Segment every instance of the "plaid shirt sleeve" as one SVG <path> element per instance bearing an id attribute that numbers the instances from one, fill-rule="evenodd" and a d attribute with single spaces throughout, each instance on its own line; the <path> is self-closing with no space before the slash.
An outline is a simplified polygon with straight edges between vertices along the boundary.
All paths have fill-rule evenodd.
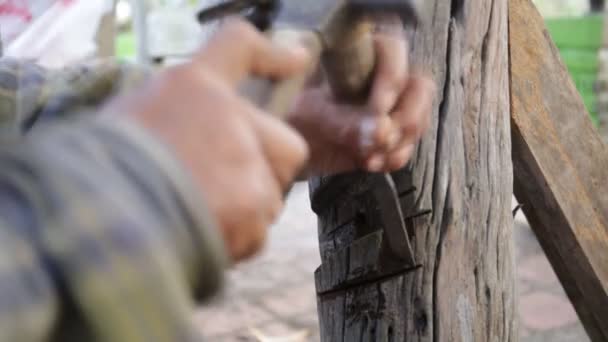
<path id="1" fill-rule="evenodd" d="M 74 101 L 70 106 L 91 107 L 103 101 L 101 96 L 88 102 L 85 97 L 69 96 L 71 87 L 64 78 L 59 81 L 47 72 L 21 69 L 25 64 L 12 68 L 0 62 L 0 114 L 5 134 L 19 136 L 19 132 L 28 131 L 27 135 L 15 141 L 0 143 L 0 341 L 199 341 L 200 337 L 191 317 L 195 299 L 202 300 L 220 288 L 226 261 L 222 242 L 208 213 L 202 196 L 194 190 L 189 177 L 165 148 L 129 121 L 108 122 L 94 116 L 85 116 L 65 122 L 61 102 L 55 96 L 63 96 Z M 58 118 L 39 130 L 33 124 L 51 118 Z M 114 82 L 105 88 L 108 95 L 117 89 Z M 63 83 L 65 88 L 48 89 L 49 85 Z M 42 104 L 57 103 L 56 110 Z M 24 87 L 24 94 L 15 84 Z M 14 78 L 4 76 L 13 73 Z"/>
<path id="2" fill-rule="evenodd" d="M 126 63 L 119 63 L 112 60 L 97 60 L 56 70 L 45 69 L 32 62 L 3 57 L 0 61 L 0 127 L 5 133 L 9 132 L 19 134 L 23 134 L 42 122 L 46 122 L 58 120 L 70 120 L 84 113 L 96 112 L 99 106 L 114 95 L 128 91 L 146 80 L 151 73 L 149 69 Z"/>

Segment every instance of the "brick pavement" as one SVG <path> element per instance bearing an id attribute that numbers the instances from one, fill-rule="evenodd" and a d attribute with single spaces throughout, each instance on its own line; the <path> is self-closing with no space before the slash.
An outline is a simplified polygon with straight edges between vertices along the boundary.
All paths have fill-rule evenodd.
<path id="1" fill-rule="evenodd" d="M 519 214 L 515 223 L 515 238 L 517 269 L 517 283 L 519 295 L 520 337 L 520 342 L 588 342 L 589 340 L 578 318 L 563 289 L 535 237 L 526 222 L 524 216 Z"/>
<path id="2" fill-rule="evenodd" d="M 314 282 L 312 275 L 320 263 L 316 231 L 316 219 L 309 209 L 308 193 L 306 184 L 297 184 L 293 190 L 284 213 L 275 227 L 272 228 L 269 240 L 264 252 L 253 260 L 235 267 L 229 274 L 229 286 L 220 299 L 201 310 L 197 317 L 209 341 L 227 342 L 232 341 L 257 341 L 252 332 L 253 328 L 268 336 L 294 337 L 290 339 L 282 339 L 281 342 L 319 341 Z M 305 334 L 305 338 L 300 337 Z"/>
<path id="3" fill-rule="evenodd" d="M 319 341 L 315 294 L 312 274 L 320 262 L 316 237 L 316 218 L 310 211 L 306 185 L 298 184 L 294 189 L 283 216 L 272 230 L 266 250 L 252 261 L 239 265 L 229 272 L 229 286 L 221 298 L 202 309 L 196 317 L 209 341 L 228 342 L 261 341 L 253 335 L 256 331 L 268 337 L 286 337 L 279 342 Z M 516 236 L 520 324 L 521 342 L 589 342 L 573 309 L 535 238 L 523 219 L 520 215 L 516 221 Z"/>

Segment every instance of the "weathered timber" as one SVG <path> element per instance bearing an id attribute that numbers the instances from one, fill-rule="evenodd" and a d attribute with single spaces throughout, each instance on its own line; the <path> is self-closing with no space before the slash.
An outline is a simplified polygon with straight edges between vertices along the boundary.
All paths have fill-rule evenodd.
<path id="1" fill-rule="evenodd" d="M 311 203 L 319 219 L 319 237 L 323 264 L 316 273 L 322 341 L 432 341 L 439 342 L 462 341 L 517 341 L 515 307 L 511 201 L 512 179 L 509 89 L 507 0 L 426 0 L 422 11 L 424 26 L 409 33 L 412 63 L 434 78 L 439 90 L 433 109 L 432 127 L 419 146 L 415 156 L 407 168 L 393 175 L 401 197 L 403 213 L 406 219 L 417 262 L 423 266 L 413 270 L 405 268 L 383 248 L 387 238 L 382 232 L 383 219 L 380 201 L 375 198 L 365 175 L 354 174 L 311 180 Z M 314 6 L 314 2 L 305 2 L 302 13 Z M 430 209 L 433 215 L 420 215 Z"/>
<path id="2" fill-rule="evenodd" d="M 510 0 L 510 42 L 511 64 L 512 132 L 515 194 L 552 265 L 577 311 L 582 322 L 593 341 L 608 341 L 608 184 L 608 151 L 594 128 L 583 103 L 553 43 L 544 27 L 543 19 L 529 0 Z"/>

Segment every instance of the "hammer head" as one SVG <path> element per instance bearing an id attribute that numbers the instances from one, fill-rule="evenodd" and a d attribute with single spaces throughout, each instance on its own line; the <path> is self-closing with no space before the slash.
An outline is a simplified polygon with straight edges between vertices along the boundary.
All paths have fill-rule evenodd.
<path id="1" fill-rule="evenodd" d="M 313 1 L 291 0 L 228 0 L 206 9 L 198 13 L 198 20 L 203 23 L 219 19 L 226 16 L 240 13 L 245 15 L 262 30 L 275 26 L 287 25 L 310 29 L 311 28 L 323 33 L 329 29 L 343 24 L 347 25 L 361 16 L 370 15 L 376 16 L 385 13 L 399 15 L 405 27 L 418 24 L 418 9 L 420 0 L 317 0 Z"/>
<path id="2" fill-rule="evenodd" d="M 343 2 L 347 10 L 355 15 L 376 14 L 374 13 L 382 14 L 384 13 L 398 15 L 401 19 L 404 25 L 414 25 L 418 24 L 419 14 L 417 0 L 347 0 Z"/>
<path id="3" fill-rule="evenodd" d="M 313 28 L 323 33 L 335 20 L 351 21 L 362 15 L 378 15 L 387 14 L 398 15 L 403 22 L 404 26 L 408 26 L 417 24 L 419 20 L 418 0 L 318 0 L 312 1 L 290 0 L 281 1 L 281 9 L 277 20 L 277 24 L 286 23 L 304 28 Z"/>
<path id="4" fill-rule="evenodd" d="M 338 35 L 342 28 L 348 27 L 361 18 L 367 16 L 380 17 L 384 14 L 397 15 L 405 26 L 413 26 L 419 23 L 419 0 L 317 0 L 313 1 L 291 0 L 284 0 L 275 22 L 273 26 L 278 27 L 285 26 L 306 29 L 312 29 L 320 33 L 328 41 L 339 39 Z"/>

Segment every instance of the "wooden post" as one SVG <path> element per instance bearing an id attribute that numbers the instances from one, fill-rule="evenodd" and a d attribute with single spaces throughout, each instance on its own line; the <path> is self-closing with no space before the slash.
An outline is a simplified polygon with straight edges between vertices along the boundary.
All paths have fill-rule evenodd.
<path id="1" fill-rule="evenodd" d="M 511 203 L 512 183 L 508 57 L 507 0 L 428 0 L 419 2 L 424 4 L 423 21 L 427 24 L 411 34 L 411 63 L 433 77 L 440 90 L 434 105 L 432 127 L 422 142 L 410 166 L 394 175 L 411 231 L 416 257 L 423 266 L 407 273 L 396 258 L 385 252 L 380 203 L 374 199 L 368 179 L 363 174 L 311 180 L 311 202 L 319 218 L 319 237 L 323 264 L 316 273 L 322 341 L 517 341 L 515 301 Z M 432 215 L 422 215 L 427 209 L 432 209 Z"/>
<path id="2" fill-rule="evenodd" d="M 608 10 L 604 14 L 602 42 L 598 57 L 599 59 L 599 63 L 598 80 L 596 84 L 597 107 L 599 122 L 599 128 L 600 134 L 605 142 L 608 143 Z"/>
<path id="3" fill-rule="evenodd" d="M 516 197 L 523 206 L 523 210 L 589 335 L 593 341 L 608 341 L 608 184 L 608 151 L 592 124 L 582 100 L 544 27 L 543 19 L 529 0 L 510 0 L 510 30 L 513 155 Z"/>

